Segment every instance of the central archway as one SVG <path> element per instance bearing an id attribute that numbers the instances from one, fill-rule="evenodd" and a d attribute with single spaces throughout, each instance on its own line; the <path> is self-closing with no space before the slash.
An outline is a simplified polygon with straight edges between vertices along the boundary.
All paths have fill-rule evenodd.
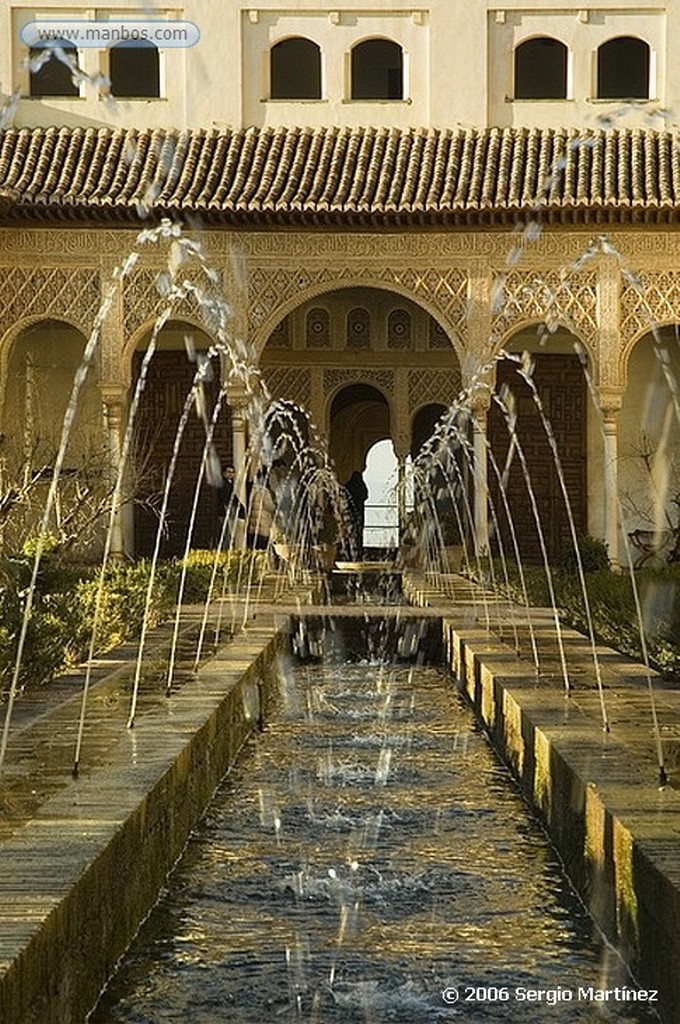
<path id="1" fill-rule="evenodd" d="M 395 503 L 393 517 L 403 525 L 408 508 L 406 460 L 419 448 L 441 411 L 454 402 L 461 388 L 461 368 L 454 341 L 429 309 L 394 289 L 355 282 L 305 299 L 287 311 L 272 329 L 261 352 L 260 365 L 267 388 L 274 398 L 289 400 L 309 412 L 310 419 L 326 442 L 339 482 L 346 485 L 353 473 L 365 473 L 367 452 L 377 443 L 385 440 L 393 447 L 389 467 L 385 465 L 380 486 L 383 491 L 389 479 L 389 504 Z"/>
<path id="2" fill-rule="evenodd" d="M 358 533 L 358 545 L 360 550 L 364 547 L 383 546 L 381 542 L 372 543 L 378 535 L 377 528 L 383 520 L 396 523 L 398 518 L 396 495 L 393 509 L 385 508 L 384 496 L 388 476 L 394 473 L 394 452 L 391 460 L 378 459 L 372 461 L 370 481 L 366 478 L 367 456 L 379 445 L 386 442 L 391 446 L 391 420 L 389 403 L 380 390 L 369 384 L 359 382 L 343 388 L 334 396 L 330 411 L 330 453 L 340 482 L 346 486 L 351 496 Z M 363 482 L 357 484 L 357 473 Z"/>
<path id="3" fill-rule="evenodd" d="M 207 433 L 211 431 L 213 448 L 223 466 L 232 461 L 231 415 L 227 404 L 220 399 L 219 363 L 212 359 L 212 373 L 206 375 L 199 390 L 195 388 L 197 368 L 196 353 L 208 353 L 212 341 L 205 332 L 186 321 L 171 319 L 159 334 L 155 352 L 148 367 L 135 424 L 135 438 L 131 470 L 135 495 L 134 512 L 134 546 L 137 555 L 148 556 L 154 552 L 158 529 L 162 528 L 161 555 L 167 557 L 180 555 L 184 552 L 197 486 L 200 490 L 192 534 L 193 547 L 209 548 L 215 545 L 219 531 L 219 496 L 217 488 L 200 473 Z M 133 380 L 138 380 L 151 331 L 140 338 L 132 360 Z M 164 522 L 159 519 L 170 466 L 175 463 Z M 191 407 L 180 439 L 177 432 L 184 416 L 186 404 L 198 390 L 203 400 Z"/>
<path id="4" fill-rule="evenodd" d="M 391 422 L 389 403 L 380 390 L 372 385 L 359 382 L 343 388 L 334 396 L 330 411 L 330 453 L 340 482 L 346 481 L 354 471 L 364 472 L 367 452 L 376 442 L 390 438 Z"/>

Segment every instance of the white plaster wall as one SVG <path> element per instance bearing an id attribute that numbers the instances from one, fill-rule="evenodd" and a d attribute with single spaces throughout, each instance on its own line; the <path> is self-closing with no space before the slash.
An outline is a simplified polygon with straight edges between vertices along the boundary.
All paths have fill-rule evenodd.
<path id="1" fill-rule="evenodd" d="M 543 127 L 582 125 L 594 127 L 603 126 L 612 118 L 617 125 L 645 125 L 649 127 L 663 127 L 663 115 L 653 113 L 665 104 L 666 50 L 666 14 L 663 7 L 619 5 L 615 8 L 602 6 L 585 8 L 575 3 L 553 7 L 539 3 L 501 11 L 490 10 L 488 17 L 489 49 L 488 123 L 499 126 L 528 125 Z M 611 38 L 623 35 L 635 36 L 646 41 L 651 46 L 650 99 L 632 104 L 597 99 L 597 51 L 599 46 Z M 514 49 L 522 42 L 535 36 L 550 36 L 564 43 L 569 50 L 567 100 L 514 100 Z"/>
<path id="2" fill-rule="evenodd" d="M 668 360 L 667 370 L 676 384 L 680 379 L 680 344 L 672 327 L 660 331 L 661 345 L 658 351 L 649 335 L 644 337 L 635 346 L 628 361 L 627 386 L 620 415 L 619 436 L 619 489 L 624 515 L 623 529 L 627 532 L 638 529 L 666 529 L 677 520 L 679 510 L 673 505 L 672 498 L 680 493 L 680 425 L 675 404 L 659 354 L 661 349 Z M 647 456 L 648 467 L 643 456 Z"/>
<path id="3" fill-rule="evenodd" d="M 23 65 L 27 52 L 18 35 L 21 25 L 38 17 L 100 16 L 143 17 L 151 9 L 166 18 L 195 21 L 201 32 L 200 43 L 189 49 L 161 49 L 161 99 L 118 101 L 112 109 L 94 87 L 83 87 L 81 97 L 70 99 L 21 99 L 14 122 L 22 125 L 79 124 L 148 127 L 196 127 L 258 125 L 360 125 L 409 126 L 502 125 L 596 125 L 604 117 L 616 116 L 616 123 L 647 125 L 673 121 L 680 106 L 680 80 L 672 54 L 672 42 L 680 28 L 680 0 L 670 0 L 664 5 L 642 6 L 620 0 L 614 8 L 599 2 L 582 9 L 580 0 L 563 0 L 559 8 L 543 1 L 501 8 L 490 0 L 472 4 L 467 0 L 433 0 L 416 5 L 408 0 L 381 0 L 380 4 L 346 0 L 339 9 L 322 0 L 303 0 L 299 3 L 264 0 L 252 7 L 237 0 L 187 0 L 180 6 L 140 0 L 122 0 L 94 7 L 85 0 L 45 0 L 40 6 L 0 0 L 0 40 L 10 43 L 0 47 L 0 102 L 19 87 L 25 96 L 29 78 Z M 606 38 L 626 33 L 646 39 L 653 49 L 653 98 L 621 112 L 619 104 L 594 100 L 596 49 Z M 513 101 L 513 50 L 518 41 L 536 34 L 553 34 L 571 48 L 570 99 L 563 101 Z M 268 49 L 273 42 L 291 33 L 313 37 L 323 49 L 324 94 L 321 101 L 268 101 Z M 404 101 L 350 101 L 348 67 L 350 46 L 361 39 L 375 35 L 391 38 L 403 45 L 406 68 L 406 88 Z M 106 50 L 82 49 L 79 62 L 86 74 L 106 73 L 108 61 Z M 653 113 L 663 106 L 669 109 L 665 114 Z"/>
<path id="4" fill-rule="evenodd" d="M 378 124 L 388 126 L 422 125 L 430 122 L 428 69 L 429 61 L 429 17 L 413 17 L 412 8 L 389 3 L 384 10 L 352 8 L 335 11 L 320 5 L 283 9 L 283 4 L 271 4 L 254 14 L 243 11 L 241 28 L 243 43 L 242 55 L 244 74 L 243 124 L 260 125 L 302 124 L 306 126 Z M 269 99 L 269 50 L 275 43 L 290 36 L 305 36 L 320 45 L 322 56 L 322 99 L 290 102 Z M 350 56 L 352 47 L 363 40 L 376 37 L 385 38 L 401 45 L 404 57 L 404 100 L 367 101 L 351 99 Z"/>
<path id="5" fill-rule="evenodd" d="M 29 98 L 28 48 L 20 40 L 20 30 L 26 23 L 41 19 L 80 19 L 95 20 L 96 9 L 85 3 L 74 2 L 66 4 L 48 0 L 41 7 L 2 3 L 9 11 L 11 48 L 8 48 L 9 64 L 2 72 L 2 82 L 8 82 L 7 92 L 21 91 L 14 123 L 31 127 L 51 124 L 71 126 L 79 125 L 98 126 L 110 124 L 114 126 L 139 127 L 183 126 L 186 122 L 188 68 L 194 77 L 197 54 L 187 49 L 160 49 L 160 99 L 109 100 L 104 89 L 90 84 L 82 84 L 79 97 L 65 98 Z M 79 68 L 90 77 L 108 73 L 108 53 L 106 49 L 82 48 L 78 54 Z M 98 8 L 102 21 L 107 13 L 112 18 L 142 19 L 149 16 L 147 8 L 137 0 L 119 0 L 116 4 Z M 155 17 L 172 20 L 184 16 L 170 8 L 154 4 Z"/>

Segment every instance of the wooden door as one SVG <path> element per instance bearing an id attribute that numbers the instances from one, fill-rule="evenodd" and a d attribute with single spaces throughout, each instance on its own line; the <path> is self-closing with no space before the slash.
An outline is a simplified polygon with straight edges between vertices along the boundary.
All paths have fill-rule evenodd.
<path id="1" fill-rule="evenodd" d="M 531 387 L 518 372 L 514 363 L 506 360 L 498 365 L 497 394 L 507 387 L 513 395 L 517 414 L 516 445 L 512 445 L 505 417 L 497 403 L 493 402 L 489 419 L 490 444 L 500 471 L 505 471 L 505 488 L 523 559 L 537 564 L 543 561 L 536 519 L 530 500 L 530 489 L 534 496 L 549 559 L 554 564 L 571 541 L 568 510 L 560 482 L 558 464 Z M 534 369 L 532 379 L 554 437 L 567 495 L 577 534 L 587 533 L 587 485 L 586 440 L 587 386 L 578 356 L 540 353 L 533 356 Z M 495 471 L 491 467 L 489 473 L 490 490 L 498 519 L 501 539 L 508 557 L 514 555 L 507 518 L 500 499 Z M 524 473 L 517 446 L 522 448 L 527 469 Z"/>
<path id="2" fill-rule="evenodd" d="M 142 394 L 135 427 L 135 554 L 147 556 L 153 552 L 159 521 L 158 517 L 176 436 L 186 397 L 190 393 L 196 369 L 182 350 L 158 350 L 150 364 L 146 386 Z M 186 536 L 206 438 L 205 424 L 192 409 L 184 432 L 170 494 L 167 519 L 160 553 L 165 557 L 183 554 Z M 213 546 L 218 536 L 218 507 L 216 490 L 203 481 L 192 542 L 192 548 L 207 548 Z M 231 462 L 231 432 L 229 411 L 225 404 L 214 433 L 215 446 L 223 466 Z M 207 415 L 209 421 L 219 390 L 219 380 L 204 385 Z M 138 353 L 135 363 L 135 379 L 140 369 L 142 354 Z"/>

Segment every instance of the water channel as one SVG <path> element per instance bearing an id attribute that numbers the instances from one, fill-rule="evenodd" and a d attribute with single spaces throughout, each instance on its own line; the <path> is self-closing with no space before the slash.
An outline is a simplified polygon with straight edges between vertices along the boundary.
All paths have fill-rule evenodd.
<path id="1" fill-rule="evenodd" d="M 326 658 L 304 662 L 291 656 L 280 662 L 280 696 L 263 733 L 255 737 L 222 785 L 204 822 L 194 835 L 165 892 L 89 1020 L 93 1024 L 265 1024 L 270 1021 L 358 1024 L 425 1024 L 449 1020 L 646 1022 L 658 1019 L 646 1005 L 623 997 L 637 988 L 612 949 L 603 942 L 560 869 L 558 859 L 446 673 L 416 661 L 379 660 L 374 623 L 369 658 L 359 655 L 356 634 L 326 633 Z M 417 632 L 405 630 L 400 646 L 416 646 Z"/>

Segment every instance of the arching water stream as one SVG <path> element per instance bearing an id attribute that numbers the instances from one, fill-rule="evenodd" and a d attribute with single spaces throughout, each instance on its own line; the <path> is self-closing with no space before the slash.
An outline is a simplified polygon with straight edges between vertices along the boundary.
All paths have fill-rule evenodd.
<path id="1" fill-rule="evenodd" d="M 614 954 L 600 940 L 561 872 L 555 855 L 447 677 L 435 668 L 329 658 L 325 664 L 281 664 L 280 699 L 263 734 L 256 738 L 227 779 L 174 874 L 171 883 L 92 1016 L 90 1024 L 170 1024 L 244 1024 L 283 1021 L 426 1024 L 449 1020 L 644 1022 L 657 1019 L 645 1003 L 624 998 L 639 991 Z"/>

